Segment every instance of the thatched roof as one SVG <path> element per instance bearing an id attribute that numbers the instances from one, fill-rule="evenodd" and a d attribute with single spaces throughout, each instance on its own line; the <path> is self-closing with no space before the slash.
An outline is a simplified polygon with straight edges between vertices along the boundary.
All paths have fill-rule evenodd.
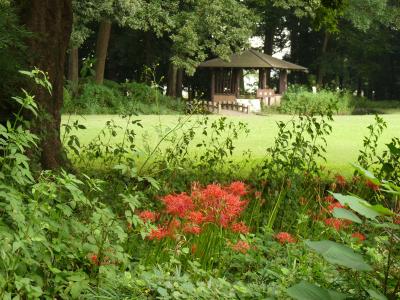
<path id="1" fill-rule="evenodd" d="M 252 49 L 246 51 L 241 54 L 235 54 L 231 55 L 229 61 L 226 61 L 220 58 L 211 59 L 200 64 L 199 67 L 210 68 L 272 68 L 281 69 L 296 70 L 307 71 L 307 68 L 285 61 L 257 51 Z"/>

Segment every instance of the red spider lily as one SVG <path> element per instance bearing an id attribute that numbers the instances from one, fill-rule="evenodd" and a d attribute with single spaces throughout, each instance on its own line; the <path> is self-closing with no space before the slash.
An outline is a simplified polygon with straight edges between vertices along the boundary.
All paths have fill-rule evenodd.
<path id="1" fill-rule="evenodd" d="M 180 217 L 184 217 L 187 211 L 193 210 L 194 206 L 193 202 L 190 196 L 185 193 L 180 193 L 182 194 L 174 195 L 169 195 L 165 196 L 162 200 L 166 206 L 166 211 L 168 214 L 175 215 Z"/>
<path id="2" fill-rule="evenodd" d="M 247 192 L 246 187 L 244 183 L 240 181 L 235 181 L 237 182 L 232 182 L 228 188 L 231 193 L 237 196 L 243 196 L 248 193 Z"/>
<path id="3" fill-rule="evenodd" d="M 247 242 L 240 240 L 235 244 L 231 245 L 231 247 L 234 251 L 239 252 L 245 254 L 249 249 L 250 251 L 250 246 Z"/>
<path id="4" fill-rule="evenodd" d="M 219 199 L 225 196 L 226 192 L 224 191 L 220 185 L 216 184 L 211 184 L 209 185 L 201 191 L 201 196 L 203 201 L 207 201 L 206 200 L 210 201 L 214 201 L 215 199 Z"/>
<path id="5" fill-rule="evenodd" d="M 248 202 L 240 200 L 240 196 L 235 195 L 231 193 L 229 189 L 225 190 L 219 185 L 215 184 L 211 184 L 202 190 L 199 197 L 195 202 L 198 210 L 204 212 L 205 216 L 204 221 L 209 222 L 216 222 L 223 227 L 227 228 L 231 222 L 235 221 L 236 218 L 239 217 L 242 212 L 246 206 Z"/>
<path id="6" fill-rule="evenodd" d="M 159 227 L 156 229 L 152 229 L 148 237 L 149 240 L 153 240 L 155 239 L 160 240 L 168 236 L 169 235 L 169 231 L 164 227 Z"/>
<path id="7" fill-rule="evenodd" d="M 325 202 L 331 203 L 335 202 L 335 198 L 331 195 L 327 195 L 324 199 Z"/>
<path id="8" fill-rule="evenodd" d="M 157 214 L 154 212 L 148 210 L 141 212 L 139 215 L 140 218 L 145 222 L 149 221 L 150 222 L 155 222 L 157 217 Z"/>
<path id="9" fill-rule="evenodd" d="M 331 204 L 328 207 L 329 212 L 333 213 L 331 212 L 333 212 L 335 208 L 344 208 L 346 207 L 342 205 L 338 202 L 335 202 Z"/>
<path id="10" fill-rule="evenodd" d="M 365 185 L 374 191 L 378 191 L 380 189 L 379 185 L 378 185 L 374 183 L 371 180 L 367 180 L 365 184 L 367 184 Z"/>
<path id="11" fill-rule="evenodd" d="M 93 264 L 98 265 L 99 263 L 97 254 L 93 253 L 90 255 L 90 259 Z"/>
<path id="12" fill-rule="evenodd" d="M 256 199 L 260 199 L 262 197 L 262 193 L 260 191 L 256 191 L 255 193 L 255 197 Z"/>
<path id="13" fill-rule="evenodd" d="M 188 213 L 186 217 L 187 219 L 194 223 L 199 224 L 203 223 L 205 221 L 205 217 L 202 212 L 196 211 L 192 211 Z"/>
<path id="14" fill-rule="evenodd" d="M 351 235 L 352 237 L 353 238 L 357 240 L 359 241 L 357 242 L 361 242 L 365 240 L 366 238 L 364 234 L 363 236 L 363 234 L 359 232 L 356 232 Z"/>
<path id="15" fill-rule="evenodd" d="M 351 224 L 351 221 L 347 220 L 343 220 L 335 218 L 328 218 L 324 220 L 324 222 L 326 225 L 335 229 L 338 231 L 346 227 L 350 224 Z"/>
<path id="16" fill-rule="evenodd" d="M 245 234 L 249 233 L 249 229 L 247 225 L 243 222 L 238 222 L 240 223 L 235 223 L 231 225 L 231 229 L 233 232 Z"/>
<path id="17" fill-rule="evenodd" d="M 201 233 L 201 229 L 198 225 L 194 224 L 185 224 L 183 228 L 183 232 L 192 234 L 197 235 Z"/>
<path id="18" fill-rule="evenodd" d="M 345 187 L 347 183 L 347 182 L 344 176 L 343 176 L 339 174 L 338 173 L 335 177 L 337 185 L 339 185 L 341 187 Z"/>
<path id="19" fill-rule="evenodd" d="M 279 233 L 275 235 L 275 237 L 279 242 L 279 243 L 283 244 L 288 243 L 295 243 L 296 241 L 294 237 L 292 237 L 292 235 L 286 232 L 279 232 Z"/>

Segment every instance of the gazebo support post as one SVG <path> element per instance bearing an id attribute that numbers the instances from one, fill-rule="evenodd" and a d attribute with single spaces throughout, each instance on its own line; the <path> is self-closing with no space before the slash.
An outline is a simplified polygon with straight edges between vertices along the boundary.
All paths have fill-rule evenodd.
<path id="1" fill-rule="evenodd" d="M 240 94 L 240 90 L 241 76 L 242 70 L 241 68 L 237 68 L 236 70 L 235 79 L 236 82 L 235 83 L 236 87 L 235 92 L 236 98 L 239 98 Z"/>
<path id="2" fill-rule="evenodd" d="M 267 73 L 265 68 L 260 68 L 259 71 L 259 88 L 262 89 L 266 89 L 267 87 Z"/>
<path id="3" fill-rule="evenodd" d="M 214 101 L 215 89 L 215 71 L 213 68 L 211 71 L 211 89 L 210 91 L 211 99 L 212 103 Z"/>
<path id="4" fill-rule="evenodd" d="M 287 88 L 287 71 L 286 69 L 282 69 L 280 70 L 279 79 L 279 92 L 280 94 L 284 94 L 286 92 Z"/>

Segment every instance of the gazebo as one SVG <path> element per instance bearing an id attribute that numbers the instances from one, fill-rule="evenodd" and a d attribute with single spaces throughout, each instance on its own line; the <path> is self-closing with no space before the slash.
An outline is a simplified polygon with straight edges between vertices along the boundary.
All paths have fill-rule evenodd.
<path id="1" fill-rule="evenodd" d="M 266 69 L 279 69 L 279 84 L 278 91 L 281 95 L 287 90 L 287 78 L 288 70 L 307 72 L 307 68 L 279 59 L 252 49 L 239 54 L 231 55 L 228 62 L 220 58 L 212 59 L 204 62 L 199 65 L 200 68 L 209 68 L 211 71 L 211 101 L 215 102 L 226 101 L 237 101 L 241 94 L 240 85 L 241 75 L 243 69 L 259 69 L 259 82 L 257 94 L 257 98 L 262 99 L 269 97 L 273 94 L 273 90 L 268 88 L 267 75 Z"/>

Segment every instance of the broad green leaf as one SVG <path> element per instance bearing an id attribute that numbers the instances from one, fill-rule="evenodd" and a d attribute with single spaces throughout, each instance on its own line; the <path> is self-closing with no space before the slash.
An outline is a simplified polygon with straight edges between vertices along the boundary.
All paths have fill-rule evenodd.
<path id="1" fill-rule="evenodd" d="M 382 215 L 387 215 L 391 216 L 396 214 L 394 213 L 389 209 L 379 204 L 377 205 L 375 205 L 371 206 L 371 208 Z"/>
<path id="2" fill-rule="evenodd" d="M 355 196 L 349 195 L 344 195 L 337 193 L 331 193 L 334 197 L 336 199 L 343 205 L 348 206 L 353 210 L 363 216 L 370 219 L 375 220 L 376 218 L 377 217 L 382 215 L 381 213 L 375 210 L 374 210 L 373 206 L 366 201 Z"/>
<path id="3" fill-rule="evenodd" d="M 307 282 L 302 282 L 297 284 L 291 287 L 287 290 L 288 295 L 293 298 L 299 300 L 340 300 L 348 298 L 346 295 L 336 292 L 328 290 Z"/>
<path id="4" fill-rule="evenodd" d="M 375 176 L 373 173 L 365 169 L 358 165 L 354 164 L 352 164 L 355 169 L 362 175 L 368 179 L 372 182 L 377 185 L 380 185 L 381 183 Z"/>
<path id="5" fill-rule="evenodd" d="M 367 289 L 367 291 L 369 294 L 371 298 L 371 299 L 376 300 L 387 300 L 387 297 L 378 291 L 377 291 L 373 289 Z"/>
<path id="6" fill-rule="evenodd" d="M 340 219 L 344 219 L 348 220 L 361 224 L 362 222 L 362 221 L 357 215 L 350 211 L 346 209 L 340 208 L 334 208 L 333 215 L 336 218 Z"/>
<path id="7" fill-rule="evenodd" d="M 324 259 L 331 263 L 350 268 L 355 270 L 362 271 L 370 271 L 372 270 L 371 266 L 366 263 L 361 255 L 356 253 L 350 248 L 344 245 L 331 241 L 326 240 L 324 241 L 305 241 L 306 245 L 308 246 L 324 257 Z"/>

